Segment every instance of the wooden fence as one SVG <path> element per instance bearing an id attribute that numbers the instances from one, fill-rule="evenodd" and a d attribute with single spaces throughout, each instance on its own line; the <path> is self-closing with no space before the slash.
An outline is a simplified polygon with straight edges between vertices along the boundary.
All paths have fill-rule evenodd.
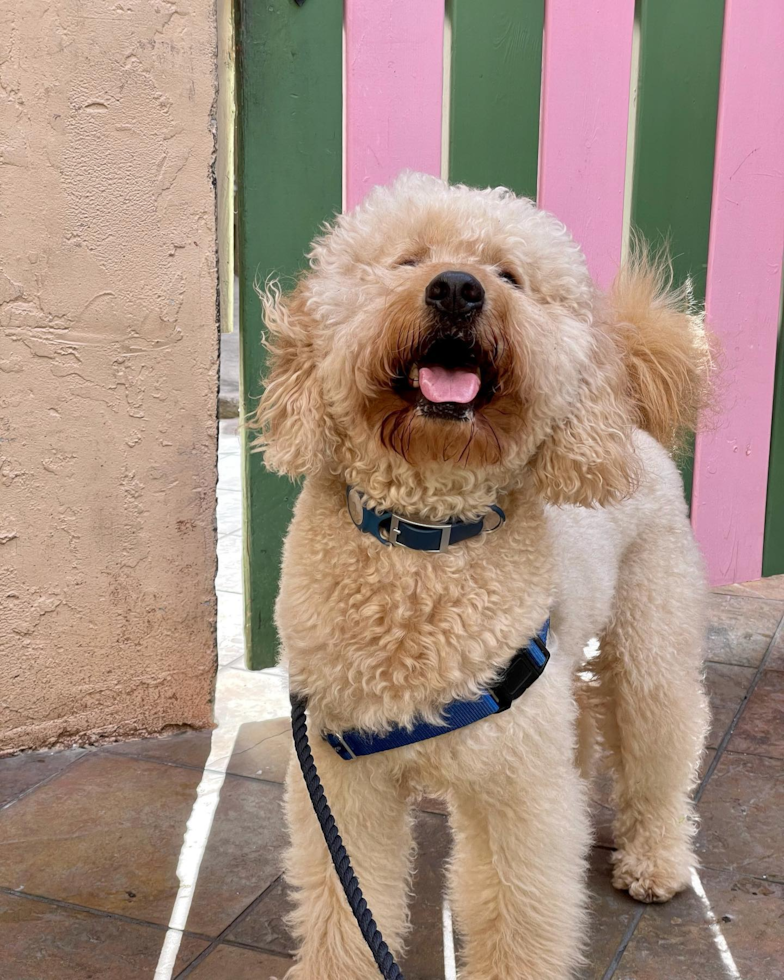
<path id="1" fill-rule="evenodd" d="M 305 248 L 322 222 L 407 167 L 477 186 L 506 185 L 561 217 L 585 250 L 592 273 L 601 287 L 613 280 L 633 226 L 653 241 L 668 239 L 678 279 L 689 277 L 724 348 L 720 416 L 700 433 L 683 471 L 695 529 L 715 585 L 784 572 L 784 355 L 778 342 L 784 245 L 784 2 L 780 0 L 550 0 L 408 0 L 238 0 L 240 291 L 243 407 L 253 408 L 263 367 L 259 307 L 252 280 L 274 273 L 286 278 L 302 267 Z M 247 633 L 250 666 L 266 666 L 274 660 L 276 641 L 272 617 L 282 534 L 296 489 L 265 472 L 258 456 L 244 454 Z"/>

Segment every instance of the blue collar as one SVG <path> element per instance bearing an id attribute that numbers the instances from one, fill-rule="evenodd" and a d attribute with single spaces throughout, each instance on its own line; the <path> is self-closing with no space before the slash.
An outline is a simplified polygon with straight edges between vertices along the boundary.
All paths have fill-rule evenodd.
<path id="1" fill-rule="evenodd" d="M 532 685 L 544 671 L 550 656 L 546 646 L 549 627 L 549 618 L 538 634 L 515 654 L 495 684 L 472 700 L 457 700 L 446 705 L 442 713 L 444 724 L 436 725 L 424 721 L 415 722 L 411 728 L 394 727 L 383 735 L 352 730 L 336 733 L 322 733 L 322 738 L 329 743 L 341 758 L 347 761 L 412 744 L 454 731 L 481 719 L 504 711 Z"/>
<path id="2" fill-rule="evenodd" d="M 486 515 L 479 521 L 471 522 L 452 520 L 442 524 L 414 520 L 397 515 L 390 511 L 378 512 L 365 506 L 362 494 L 355 488 L 347 487 L 347 505 L 352 521 L 362 532 L 371 534 L 385 546 L 395 545 L 426 552 L 445 552 L 449 546 L 490 531 L 497 530 L 505 521 L 505 515 L 502 509 L 496 505 L 491 505 Z"/>

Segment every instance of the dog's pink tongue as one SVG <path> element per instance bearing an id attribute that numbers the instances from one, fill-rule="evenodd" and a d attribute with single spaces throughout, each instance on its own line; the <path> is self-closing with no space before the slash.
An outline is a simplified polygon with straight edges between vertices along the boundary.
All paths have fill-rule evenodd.
<path id="1" fill-rule="evenodd" d="M 420 389 L 425 397 L 431 402 L 438 403 L 450 402 L 464 404 L 471 402 L 476 396 L 480 387 L 480 379 L 474 372 L 464 369 L 448 369 L 440 366 L 420 368 L 419 375 Z"/>

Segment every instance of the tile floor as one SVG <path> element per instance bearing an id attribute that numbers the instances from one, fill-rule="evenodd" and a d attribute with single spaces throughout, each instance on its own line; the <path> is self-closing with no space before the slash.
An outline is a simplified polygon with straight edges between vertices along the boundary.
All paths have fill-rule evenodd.
<path id="1" fill-rule="evenodd" d="M 173 980 L 269 980 L 285 976 L 292 946 L 284 921 L 286 894 L 279 870 L 284 837 L 280 814 L 281 782 L 290 750 L 284 680 L 277 670 L 253 673 L 244 670 L 241 616 L 239 456 L 234 423 L 223 422 L 220 450 L 219 527 L 219 667 L 216 731 L 0 759 L 0 976 L 5 980 Z M 693 888 L 665 906 L 645 907 L 614 891 L 609 883 L 609 809 L 596 794 L 597 845 L 592 856 L 593 913 L 589 961 L 581 980 L 784 980 L 784 577 L 716 590 L 712 598 L 707 677 L 715 714 L 700 794 L 700 871 Z M 441 897 L 443 863 L 449 846 L 445 816 L 423 810 L 418 817 L 419 852 L 412 946 L 404 967 L 407 980 L 451 980 L 454 966 L 444 951 Z"/>

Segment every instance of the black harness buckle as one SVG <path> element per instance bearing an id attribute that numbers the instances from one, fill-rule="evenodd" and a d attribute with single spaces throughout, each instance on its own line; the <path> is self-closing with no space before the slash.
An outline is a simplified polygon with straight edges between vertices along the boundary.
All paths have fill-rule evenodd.
<path id="1" fill-rule="evenodd" d="M 537 635 L 528 645 L 517 652 L 504 670 L 499 679 L 488 691 L 499 704 L 499 711 L 505 711 L 542 675 L 551 655 L 542 641 Z"/>

